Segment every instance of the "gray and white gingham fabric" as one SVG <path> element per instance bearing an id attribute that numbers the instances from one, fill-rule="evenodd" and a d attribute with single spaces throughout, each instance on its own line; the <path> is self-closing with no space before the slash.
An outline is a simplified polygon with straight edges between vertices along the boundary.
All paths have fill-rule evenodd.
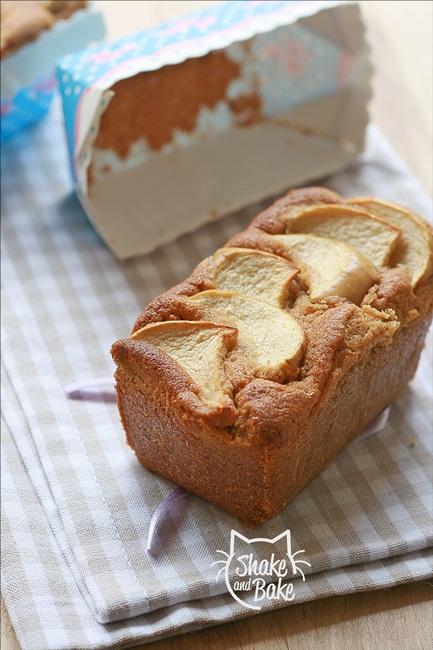
<path id="1" fill-rule="evenodd" d="M 421 579 L 433 576 L 432 419 L 432 343 L 425 350 L 415 379 L 392 407 L 389 423 L 380 435 L 356 441 L 279 516 L 254 530 L 200 499 L 189 495 L 184 514 L 163 538 L 158 554 L 153 558 L 145 553 L 147 530 L 152 511 L 174 486 L 143 468 L 126 445 L 114 403 L 69 401 L 62 390 L 67 383 L 112 374 L 109 351 L 112 341 L 128 334 L 139 309 L 153 296 L 185 277 L 197 262 L 242 228 L 258 210 L 256 206 L 208 225 L 146 256 L 122 264 L 116 261 L 93 230 L 72 192 L 59 115 L 56 107 L 42 126 L 10 143 L 3 151 L 3 339 L 2 354 L 3 404 L 3 594 L 21 645 L 30 649 L 96 648 L 132 644 L 250 615 L 226 593 L 224 584 L 215 580 L 216 549 L 228 549 L 231 527 L 250 537 L 273 537 L 289 527 L 295 547 L 304 549 L 313 567 L 305 582 L 296 581 L 296 602 Z M 374 127 L 370 129 L 366 156 L 357 164 L 323 183 L 344 194 L 375 194 L 401 202 L 428 216 L 429 200 Z M 282 605 L 269 603 L 264 610 Z"/>

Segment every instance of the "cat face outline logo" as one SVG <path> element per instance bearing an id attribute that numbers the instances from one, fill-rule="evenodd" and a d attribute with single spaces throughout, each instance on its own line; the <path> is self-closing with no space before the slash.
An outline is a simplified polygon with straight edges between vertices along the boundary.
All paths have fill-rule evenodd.
<path id="1" fill-rule="evenodd" d="M 217 581 L 223 573 L 227 588 L 232 597 L 240 604 L 249 609 L 259 611 L 264 605 L 259 603 L 265 600 L 282 600 L 289 602 L 295 598 L 294 586 L 292 580 L 298 576 L 305 583 L 305 575 L 303 567 L 311 567 L 311 562 L 298 557 L 304 554 L 305 550 L 292 551 L 291 534 L 289 528 L 273 538 L 248 538 L 232 528 L 230 535 L 230 547 L 228 553 L 222 550 L 216 550 L 217 553 L 224 555 L 225 559 L 213 561 L 212 566 L 220 565 L 216 578 Z M 286 547 L 283 556 L 272 553 L 269 559 L 259 559 L 254 557 L 254 549 L 248 553 L 241 555 L 236 554 L 236 541 L 248 546 L 259 543 L 273 545 L 285 539 Z M 253 602 L 248 602 L 244 599 L 248 593 Z"/>

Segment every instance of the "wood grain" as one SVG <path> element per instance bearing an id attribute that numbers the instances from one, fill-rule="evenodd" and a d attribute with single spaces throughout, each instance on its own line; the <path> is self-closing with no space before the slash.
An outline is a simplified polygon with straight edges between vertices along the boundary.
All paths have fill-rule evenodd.
<path id="1" fill-rule="evenodd" d="M 148 644 L 137 646 L 137 650 L 188 650 L 192 648 L 212 650 L 351 650 L 431 650 L 431 641 L 433 637 L 433 619 L 432 614 L 433 584 L 423 582 L 398 586 L 391 589 L 330 598 L 289 607 L 236 622 L 222 625 Z M 13 631 L 8 614 L 2 602 L 2 650 L 20 650 Z"/>
<path id="2" fill-rule="evenodd" d="M 212 628 L 141 646 L 141 650 L 188 650 L 193 647 L 211 650 L 245 649 L 264 650 L 341 650 L 389 650 L 431 650 L 431 640 L 433 636 L 433 619 L 431 615 L 431 604 L 433 597 L 433 585 L 426 583 L 416 583 L 385 590 L 332 598 L 288 607 L 241 621 Z"/>
<path id="3" fill-rule="evenodd" d="M 148 650 L 185 650 L 193 647 L 211 650 L 240 649 L 245 650 L 396 650 L 430 650 L 433 636 L 433 619 L 432 615 L 433 583 L 416 583 L 386 590 L 339 597 L 293 606 L 237 622 L 142 646 Z M 433 48 L 432 44 L 433 4 L 425 1 L 376 1 L 361 3 L 376 68 L 374 84 L 375 96 L 371 105 L 372 118 L 381 127 L 396 149 L 431 194 L 433 185 L 432 126 Z M 205 1 L 138 1 L 99 0 L 98 4 L 105 13 L 110 39 L 145 27 L 170 17 L 194 10 L 209 3 Z M 2 603 L 2 650 L 20 650 L 9 619 Z"/>

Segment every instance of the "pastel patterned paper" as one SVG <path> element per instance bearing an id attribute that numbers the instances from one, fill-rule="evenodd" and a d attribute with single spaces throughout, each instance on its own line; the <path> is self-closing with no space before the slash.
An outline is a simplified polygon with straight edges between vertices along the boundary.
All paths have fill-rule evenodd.
<path id="1" fill-rule="evenodd" d="M 337 4 L 333 2 L 229 1 L 194 14 L 121 39 L 109 44 L 64 57 L 58 66 L 57 72 L 62 96 L 69 151 L 72 159 L 76 158 L 78 145 L 84 140 L 80 135 L 81 106 L 86 93 L 95 92 L 102 103 L 104 95 L 100 93 L 120 79 L 127 78 L 145 70 L 154 70 L 168 64 L 179 63 L 188 58 L 202 55 L 263 33 L 252 41 L 255 62 L 253 71 L 249 62 L 245 67 L 243 83 L 231 89 L 232 94 L 241 93 L 251 85 L 249 78 L 253 72 L 258 74 L 265 103 L 264 114 L 273 114 L 289 106 L 332 91 L 341 80 L 341 52 L 333 44 L 297 25 L 293 25 L 288 32 L 287 25 L 300 17 Z M 229 55 L 238 61 L 242 56 L 242 49 L 236 44 L 229 47 Z M 219 115 L 216 109 L 213 122 L 218 130 Z"/>
<path id="2" fill-rule="evenodd" d="M 216 2 L 203 11 L 62 59 L 58 64 L 57 73 L 62 99 L 71 169 L 79 197 L 87 214 L 117 257 L 122 259 L 146 252 L 210 220 L 289 187 L 344 167 L 362 150 L 364 133 L 368 120 L 366 105 L 370 96 L 369 79 L 371 71 L 358 7 L 352 2 L 319 1 L 301 2 L 263 1 Z M 221 53 L 224 62 L 233 72 L 228 73 L 215 99 L 192 109 L 192 127 L 172 116 L 168 131 L 169 137 L 157 145 L 141 130 L 127 144 L 124 152 L 97 143 L 101 120 L 110 111 L 116 82 L 168 66 L 175 66 L 211 53 Z M 239 117 L 246 99 L 251 117 L 243 122 Z M 256 162 L 253 170 L 245 169 L 245 155 Z M 137 101 L 147 102 L 144 94 L 140 100 L 134 99 L 131 110 L 138 111 Z M 178 181 L 174 180 L 173 165 L 181 171 Z M 293 114 L 305 106 L 308 110 L 300 117 Z M 119 226 L 118 213 L 123 213 L 124 228 Z M 155 117 L 149 117 L 149 130 L 154 129 Z"/>

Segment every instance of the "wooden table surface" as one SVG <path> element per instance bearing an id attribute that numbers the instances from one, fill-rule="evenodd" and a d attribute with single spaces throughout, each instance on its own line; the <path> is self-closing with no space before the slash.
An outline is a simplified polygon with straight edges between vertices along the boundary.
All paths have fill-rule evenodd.
<path id="1" fill-rule="evenodd" d="M 374 650 L 431 650 L 433 635 L 433 583 L 416 583 L 385 590 L 331 598 L 310 603 L 295 605 L 267 614 L 142 646 L 148 650 L 185 650 L 192 647 L 219 650 L 237 649 L 248 650 Z M 372 118 L 381 128 L 430 194 L 433 190 L 433 159 L 432 155 L 433 117 L 432 101 L 433 51 L 432 45 L 433 5 L 430 1 L 375 1 L 361 2 L 376 69 L 374 85 L 375 95 L 371 105 Z M 210 3 L 199 1 L 138 1 L 98 0 L 98 4 L 105 12 L 110 38 L 123 35 L 167 18 L 187 12 Z M 2 603 L 2 650 L 20 650 L 5 608 Z"/>

